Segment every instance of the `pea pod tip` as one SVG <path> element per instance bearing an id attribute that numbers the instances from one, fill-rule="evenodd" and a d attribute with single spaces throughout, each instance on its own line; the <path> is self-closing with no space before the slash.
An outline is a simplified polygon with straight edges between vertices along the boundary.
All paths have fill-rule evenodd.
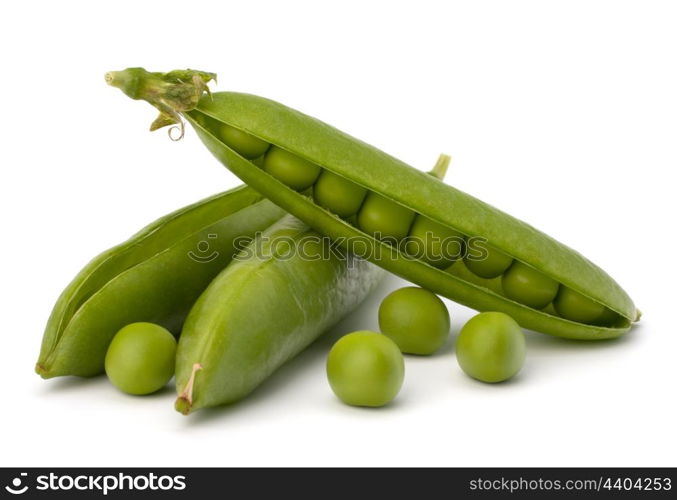
<path id="1" fill-rule="evenodd" d="M 189 379 L 182 391 L 180 393 L 175 403 L 175 409 L 184 415 L 188 415 L 191 411 L 193 407 L 193 390 L 195 381 L 195 377 L 198 371 L 202 370 L 202 365 L 199 363 L 194 363 L 192 367 L 192 371 Z"/>
<path id="2" fill-rule="evenodd" d="M 184 396 L 179 396 L 175 402 L 175 410 L 184 415 L 188 415 L 192 409 L 192 405 Z"/>
<path id="3" fill-rule="evenodd" d="M 40 363 L 36 363 L 35 368 L 35 372 L 39 375 L 44 379 L 49 378 L 48 375 L 48 370 Z"/>

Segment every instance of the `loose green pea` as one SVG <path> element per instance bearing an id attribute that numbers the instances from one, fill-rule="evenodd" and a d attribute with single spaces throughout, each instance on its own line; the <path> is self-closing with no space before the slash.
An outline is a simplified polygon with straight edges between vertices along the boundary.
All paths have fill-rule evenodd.
<path id="1" fill-rule="evenodd" d="M 370 331 L 357 331 L 344 336 L 335 343 L 328 356 L 326 369 L 329 383 L 333 391 L 344 403 L 355 406 L 379 407 L 386 404 L 395 398 L 401 388 L 404 377 L 404 362 L 402 354 L 396 344 L 386 336 Z"/>
<path id="2" fill-rule="evenodd" d="M 293 189 L 301 191 L 311 186 L 319 176 L 321 168 L 315 164 L 276 146 L 271 146 L 264 158 L 263 167 L 265 171 Z"/>
<path id="3" fill-rule="evenodd" d="M 448 337 L 450 326 L 450 319 L 448 311 L 445 305 L 436 295 L 429 291 L 418 287 L 404 287 L 393 292 L 386 297 L 380 305 L 378 314 L 379 324 L 382 333 L 393 340 L 404 353 L 427 355 L 434 353 L 443 345 Z"/>
<path id="4" fill-rule="evenodd" d="M 415 216 L 415 212 L 392 201 L 374 192 L 369 192 L 358 214 L 358 227 L 367 233 L 374 235 L 383 239 L 390 239 L 401 240 L 407 236 Z"/>
<path id="5" fill-rule="evenodd" d="M 483 241 L 482 246 L 484 250 L 484 258 L 471 252 L 467 252 L 464 258 L 464 263 L 469 270 L 476 275 L 486 279 L 496 278 L 505 272 L 513 262 L 512 258 L 501 251 Z M 475 244 L 471 243 L 468 245 L 472 248 Z"/>
<path id="6" fill-rule="evenodd" d="M 404 247 L 406 253 L 441 269 L 449 266 L 464 254 L 464 237 L 462 233 L 434 221 L 419 214 L 415 218 Z"/>
<path id="7" fill-rule="evenodd" d="M 130 324 L 122 328 L 114 337 L 108 349 L 105 359 L 105 367 L 106 373 L 111 382 L 120 390 L 129 394 L 140 395 L 153 393 L 164 387 L 174 374 L 176 347 L 176 340 L 170 332 L 161 326 L 151 323 L 139 322 Z"/>
<path id="8" fill-rule="evenodd" d="M 348 217 L 357 213 L 365 198 L 367 190 L 359 185 L 329 171 L 323 170 L 313 188 L 313 196 L 316 203 L 333 213 L 341 217 Z"/>
<path id="9" fill-rule="evenodd" d="M 522 367 L 526 356 L 526 343 L 524 335 L 518 324 L 509 316 L 500 312 L 483 312 L 470 319 L 460 331 L 456 346 L 456 353 L 458 362 L 464 372 L 468 375 L 483 382 L 494 383 L 504 381 L 516 375 Z"/>
<path id="10" fill-rule="evenodd" d="M 593 323 L 603 315 L 605 308 L 604 306 L 575 291 L 570 288 L 562 285 L 553 303 L 558 314 L 566 319 L 582 323 Z"/>
<path id="11" fill-rule="evenodd" d="M 248 159 L 253 159 L 262 156 L 268 149 L 270 144 L 254 136 L 239 129 L 226 124 L 220 124 L 216 135 L 220 139 L 227 145 L 244 157 Z"/>
<path id="12" fill-rule="evenodd" d="M 554 280 L 533 268 L 515 260 L 515 262 L 502 277 L 502 287 L 507 297 L 515 301 L 537 309 L 541 309 L 549 304 L 554 299 L 557 294 L 559 284 Z"/>

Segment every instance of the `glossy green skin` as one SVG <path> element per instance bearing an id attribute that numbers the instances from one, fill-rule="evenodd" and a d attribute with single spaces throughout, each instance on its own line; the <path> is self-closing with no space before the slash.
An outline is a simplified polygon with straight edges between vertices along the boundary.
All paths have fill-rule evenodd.
<path id="1" fill-rule="evenodd" d="M 382 240 L 398 241 L 404 239 L 408 234 L 416 214 L 411 210 L 396 203 L 374 192 L 369 192 L 357 216 L 357 223 L 358 227 L 368 234 L 376 237 Z"/>
<path id="2" fill-rule="evenodd" d="M 313 198 L 318 205 L 341 217 L 349 217 L 357 213 L 361 206 L 367 193 L 366 189 L 329 171 L 323 170 L 313 188 Z"/>
<path id="3" fill-rule="evenodd" d="M 257 96 L 230 92 L 220 92 L 201 100 L 197 109 L 185 115 L 207 147 L 220 161 L 251 186 L 319 231 L 349 246 L 350 241 L 360 239 L 359 254 L 392 272 L 427 289 L 478 310 L 502 311 L 513 317 L 524 327 L 561 337 L 592 340 L 617 337 L 628 331 L 638 312 L 629 297 L 610 276 L 579 254 L 530 226 L 405 164 L 398 160 L 320 121 L 278 103 Z M 611 327 L 580 324 L 518 303 L 487 287 L 482 278 L 470 276 L 459 277 L 452 265 L 448 273 L 406 256 L 320 208 L 311 200 L 288 188 L 217 140 L 210 132 L 194 120 L 202 114 L 251 133 L 273 144 L 278 144 L 341 176 L 388 197 L 435 221 L 455 229 L 468 236 L 481 236 L 506 253 L 533 266 L 554 279 L 581 292 L 620 313 L 621 319 Z"/>
<path id="4" fill-rule="evenodd" d="M 56 303 L 46 326 L 36 370 L 44 378 L 67 375 L 93 376 L 103 372 L 106 351 L 115 333 L 127 324 L 143 321 L 157 323 L 178 334 L 191 306 L 210 281 L 230 262 L 235 251 L 234 240 L 240 237 L 251 237 L 281 218 L 284 212 L 250 188 L 244 186 L 206 199 L 172 213 L 147 226 L 127 241 L 106 251 L 92 260 L 73 280 L 62 293 Z M 209 251 L 201 252 L 199 246 L 205 242 L 209 242 Z"/>
<path id="5" fill-rule="evenodd" d="M 464 372 L 473 378 L 484 382 L 493 383 L 508 380 L 518 373 L 522 367 L 526 356 L 526 343 L 524 334 L 517 323 L 506 314 L 498 312 L 483 312 L 470 319 L 460 331 L 456 345 L 456 353 L 458 362 Z"/>
<path id="6" fill-rule="evenodd" d="M 328 355 L 326 369 L 329 383 L 336 396 L 348 405 L 372 407 L 384 406 L 395 398 L 400 391 L 404 378 L 404 362 L 402 354 L 396 344 L 386 336 L 370 331 L 357 331 L 344 336 L 335 343 Z"/>
<path id="7" fill-rule="evenodd" d="M 501 251 L 485 242 L 480 245 L 482 245 L 484 252 L 481 254 L 474 251 L 469 251 L 464 258 L 465 266 L 472 272 L 478 276 L 485 279 L 490 279 L 495 278 L 501 275 L 511 266 L 513 259 Z M 475 251 L 474 245 L 470 245 Z"/>
<path id="8" fill-rule="evenodd" d="M 196 302 L 186 321 L 180 337 L 177 355 L 176 378 L 178 394 L 177 409 L 185 414 L 199 408 L 232 403 L 246 396 L 283 364 L 291 359 L 356 307 L 384 275 L 379 268 L 352 256 L 341 259 L 335 253 L 327 252 L 330 243 L 295 218 L 286 217 L 268 229 L 244 251 L 242 255 L 217 276 Z M 183 396 L 196 362 L 203 367 L 195 376 L 191 400 Z M 304 251 L 287 254 L 289 244 Z M 328 258 L 319 258 L 324 252 Z"/>
<path id="9" fill-rule="evenodd" d="M 595 323 L 602 317 L 605 312 L 604 306 L 590 299 L 567 287 L 562 286 L 559 291 L 553 303 L 554 307 L 558 314 L 567 319 L 573 321 L 588 323 Z"/>
<path id="10" fill-rule="evenodd" d="M 424 216 L 417 215 L 409 232 L 404 249 L 406 253 L 435 267 L 442 269 L 448 267 L 464 254 L 464 236 L 459 232 L 442 225 Z"/>
<path id="11" fill-rule="evenodd" d="M 159 390 L 165 386 L 173 376 L 176 353 L 176 340 L 168 330 L 156 324 L 144 322 L 138 322 L 123 327 L 114 337 L 110 344 L 105 359 L 105 371 L 111 383 L 124 393 L 136 395 L 150 394 Z"/>
<path id="12" fill-rule="evenodd" d="M 556 281 L 543 274 L 535 269 L 520 262 L 514 262 L 510 269 L 502 275 L 501 282 L 503 290 L 508 297 L 515 301 L 537 309 L 541 309 L 551 303 L 557 294 L 559 285 Z"/>
<path id="13" fill-rule="evenodd" d="M 317 165 L 276 146 L 271 146 L 264 158 L 263 165 L 263 170 L 293 189 L 299 191 L 305 190 L 313 184 L 320 174 L 320 167 Z"/>
<path id="14" fill-rule="evenodd" d="M 260 157 L 269 149 L 270 144 L 250 134 L 248 134 L 236 128 L 225 124 L 221 124 L 218 131 L 218 137 L 226 144 L 237 151 L 246 158 L 253 159 Z"/>
<path id="15" fill-rule="evenodd" d="M 384 298 L 379 308 L 378 314 L 379 326 L 382 333 L 392 339 L 398 346 L 403 353 L 422 355 L 429 355 L 434 353 L 444 344 L 448 337 L 450 329 L 450 317 L 446 306 L 436 295 L 424 289 L 416 287 L 405 287 L 394 291 Z"/>

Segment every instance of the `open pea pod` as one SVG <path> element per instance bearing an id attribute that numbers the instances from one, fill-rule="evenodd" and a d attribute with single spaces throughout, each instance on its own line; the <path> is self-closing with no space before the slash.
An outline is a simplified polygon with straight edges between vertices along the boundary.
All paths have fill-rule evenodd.
<path id="1" fill-rule="evenodd" d="M 479 311 L 504 311 L 526 328 L 562 337 L 578 339 L 602 339 L 616 337 L 628 331 L 640 314 L 626 292 L 603 270 L 572 249 L 519 220 L 404 163 L 399 160 L 320 121 L 274 101 L 248 94 L 225 92 L 203 95 L 211 74 L 195 72 L 200 83 L 192 86 L 194 93 L 186 92 L 186 80 L 135 68 L 107 74 L 107 81 L 135 99 L 145 99 L 159 109 L 165 122 L 180 124 L 181 113 L 194 127 L 202 141 L 217 158 L 247 184 L 318 231 L 329 236 L 353 252 L 414 283 Z M 462 239 L 463 258 L 453 257 L 442 268 L 424 254 L 409 251 L 407 244 L 416 234 L 423 233 Z M 162 98 L 175 83 L 191 98 L 175 105 Z"/>
<path id="2" fill-rule="evenodd" d="M 66 375 L 93 376 L 103 372 L 106 350 L 115 333 L 129 323 L 140 321 L 156 322 L 178 335 L 190 307 L 209 283 L 231 260 L 237 249 L 236 240 L 242 238 L 241 245 L 282 217 L 283 211 L 249 187 L 243 186 L 206 199 L 176 211 L 152 223 L 123 243 L 104 252 L 87 264 L 60 295 L 49 318 L 44 334 L 36 371 L 44 378 Z"/>

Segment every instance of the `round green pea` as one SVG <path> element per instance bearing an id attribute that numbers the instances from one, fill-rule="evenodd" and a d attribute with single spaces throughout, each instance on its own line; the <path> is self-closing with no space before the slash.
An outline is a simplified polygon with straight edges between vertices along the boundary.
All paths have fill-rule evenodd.
<path id="1" fill-rule="evenodd" d="M 470 252 L 467 252 L 464 258 L 464 263 L 471 272 L 480 277 L 487 279 L 496 278 L 505 272 L 511 265 L 513 261 L 511 257 L 494 247 L 485 242 L 482 245 L 484 251 L 481 256 Z"/>
<path id="2" fill-rule="evenodd" d="M 344 336 L 335 343 L 328 356 L 326 369 L 329 383 L 335 395 L 346 404 L 357 406 L 380 407 L 392 401 L 400 390 L 404 379 L 404 362 L 402 354 L 396 344 L 386 336 L 372 331 L 357 331 Z"/>
<path id="3" fill-rule="evenodd" d="M 401 240 L 407 236 L 415 216 L 415 212 L 384 197 L 374 192 L 369 192 L 358 214 L 357 221 L 358 227 L 367 233 L 383 239 L 393 239 L 397 241 Z"/>
<path id="4" fill-rule="evenodd" d="M 445 342 L 448 337 L 450 328 L 450 318 L 447 308 L 440 298 L 428 290 L 416 287 L 404 287 L 391 293 L 382 301 L 378 312 L 379 326 L 382 333 L 393 340 L 403 353 L 423 355 L 429 355 L 437 351 Z"/>
<path id="5" fill-rule="evenodd" d="M 268 149 L 270 144 L 265 141 L 239 129 L 226 124 L 222 124 L 218 127 L 217 134 L 218 138 L 242 156 L 248 159 L 254 159 L 263 155 Z"/>
<path id="6" fill-rule="evenodd" d="M 293 189 L 299 191 L 305 190 L 313 184 L 319 176 L 321 168 L 318 165 L 276 146 L 271 146 L 264 158 L 263 167 L 265 171 Z"/>
<path id="7" fill-rule="evenodd" d="M 518 324 L 509 316 L 500 312 L 483 312 L 473 317 L 464 325 L 459 334 L 456 345 L 456 354 L 458 362 L 463 371 L 471 377 L 484 382 L 493 383 L 504 381 L 509 379 L 518 373 L 522 367 L 526 356 L 526 343 L 524 334 Z"/>
<path id="8" fill-rule="evenodd" d="M 502 288 L 508 298 L 515 301 L 536 309 L 541 309 L 550 304 L 557 294 L 559 286 L 558 282 L 529 266 L 520 262 L 516 261 L 513 264 L 502 277 Z"/>
<path id="9" fill-rule="evenodd" d="M 558 314 L 564 318 L 575 322 L 592 324 L 598 320 L 604 313 L 606 308 L 601 304 L 565 286 L 561 286 L 553 305 Z"/>
<path id="10" fill-rule="evenodd" d="M 174 374 L 176 347 L 176 340 L 170 332 L 157 324 L 142 322 L 127 325 L 117 332 L 108 349 L 105 359 L 105 370 L 108 377 L 115 387 L 126 393 L 137 395 L 149 394 L 157 391 L 166 385 Z"/>
<path id="11" fill-rule="evenodd" d="M 435 267 L 442 269 L 448 267 L 464 254 L 464 237 L 462 233 L 434 221 L 419 214 L 415 218 L 404 247 L 406 253 Z"/>
<path id="12" fill-rule="evenodd" d="M 611 327 L 617 324 L 621 317 L 615 312 L 610 309 L 605 307 L 602 313 L 594 322 L 595 325 Z"/>
<path id="13" fill-rule="evenodd" d="M 313 196 L 316 203 L 333 213 L 341 217 L 348 217 L 357 213 L 365 198 L 367 190 L 357 184 L 327 170 L 323 170 L 313 188 Z"/>

